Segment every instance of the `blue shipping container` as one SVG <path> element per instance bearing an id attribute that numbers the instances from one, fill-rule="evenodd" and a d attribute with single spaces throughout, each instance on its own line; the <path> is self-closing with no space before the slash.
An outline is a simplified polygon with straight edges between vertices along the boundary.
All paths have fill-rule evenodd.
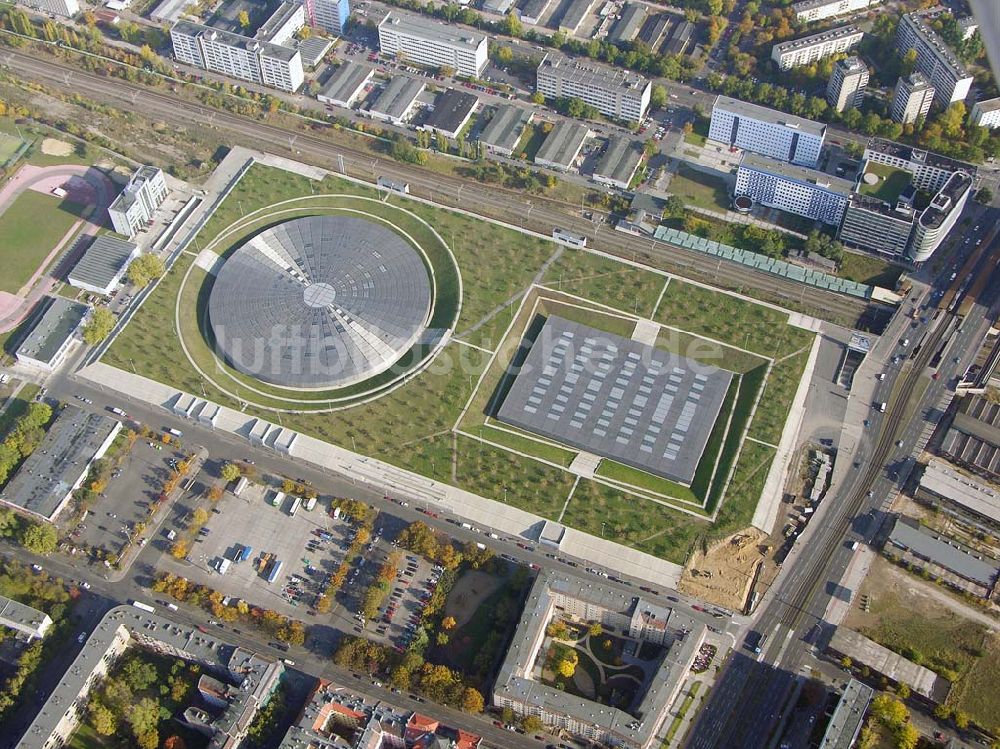
<path id="1" fill-rule="evenodd" d="M 274 582 L 279 575 L 282 567 L 282 562 L 277 560 L 273 564 L 270 572 L 268 576 L 267 581 L 269 584 Z"/>
<path id="2" fill-rule="evenodd" d="M 243 545 L 238 561 L 242 562 L 247 561 L 250 557 L 252 553 L 253 549 L 249 546 Z"/>

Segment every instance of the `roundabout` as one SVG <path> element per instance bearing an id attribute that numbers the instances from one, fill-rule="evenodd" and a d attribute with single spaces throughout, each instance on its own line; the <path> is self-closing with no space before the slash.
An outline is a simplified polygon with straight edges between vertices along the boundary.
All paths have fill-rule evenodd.
<path id="1" fill-rule="evenodd" d="M 461 308 L 461 278 L 452 251 L 430 224 L 406 209 L 357 195 L 325 194 L 289 199 L 249 213 L 215 233 L 200 251 L 216 258 L 213 273 L 192 262 L 183 274 L 175 301 L 175 327 L 182 353 L 204 381 L 241 404 L 283 413 L 328 412 L 355 406 L 391 392 L 425 370 L 447 342 Z"/>

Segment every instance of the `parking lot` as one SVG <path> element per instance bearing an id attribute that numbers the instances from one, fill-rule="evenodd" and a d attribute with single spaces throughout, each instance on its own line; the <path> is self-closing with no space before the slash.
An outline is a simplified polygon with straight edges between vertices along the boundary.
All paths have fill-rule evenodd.
<path id="1" fill-rule="evenodd" d="M 147 519 L 150 504 L 156 499 L 171 471 L 170 462 L 188 457 L 178 449 L 140 439 L 136 440 L 119 467 L 111 473 L 107 486 L 94 504 L 88 516 L 74 528 L 68 529 L 73 543 L 81 550 L 87 547 L 104 550 L 112 558 L 119 554 L 134 530 L 136 523 Z"/>
<path id="2" fill-rule="evenodd" d="M 400 550 L 402 557 L 396 579 L 393 584 L 389 596 L 376 617 L 364 624 L 365 636 L 391 644 L 402 650 L 408 645 L 420 621 L 423 608 L 433 591 L 439 579 L 441 567 L 434 568 L 425 558 Z M 395 549 L 383 537 L 368 554 L 363 567 L 355 567 L 355 584 L 346 585 L 345 589 L 356 591 L 345 605 L 352 614 L 358 614 L 363 593 L 374 580 L 378 569 Z"/>
<path id="3" fill-rule="evenodd" d="M 300 505 L 293 516 L 289 514 L 292 497 L 284 497 L 279 506 L 272 505 L 275 489 L 252 483 L 237 498 L 229 489 L 214 506 L 207 522 L 196 536 L 186 560 L 180 561 L 164 554 L 157 566 L 206 585 L 228 596 L 243 599 L 302 620 L 311 608 L 325 576 L 332 573 L 341 562 L 351 529 L 348 524 L 329 516 L 329 500 L 320 497 L 311 512 Z"/>

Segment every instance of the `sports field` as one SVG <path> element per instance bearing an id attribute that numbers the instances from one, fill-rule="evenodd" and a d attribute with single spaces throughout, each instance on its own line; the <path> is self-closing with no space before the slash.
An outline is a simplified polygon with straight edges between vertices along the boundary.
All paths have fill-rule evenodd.
<path id="1" fill-rule="evenodd" d="M 15 294 L 29 280 L 52 250 L 80 217 L 63 209 L 59 198 L 26 189 L 0 216 L 0 267 L 4 268 L 0 276 L 0 290 Z"/>
<path id="2" fill-rule="evenodd" d="M 407 226 L 425 249 L 443 241 L 458 267 L 454 280 L 440 279 L 452 316 L 453 335 L 428 367 L 373 400 L 332 411 L 334 394 L 308 395 L 292 405 L 283 400 L 287 394 L 222 370 L 204 336 L 204 298 L 211 278 L 193 263 L 194 247 L 177 262 L 105 355 L 103 361 L 232 407 L 275 421 L 274 409 L 280 409 L 282 425 L 439 480 L 677 562 L 683 562 L 694 544 L 749 525 L 813 336 L 788 325 L 786 312 L 696 286 L 647 268 L 564 247 L 493 224 L 393 195 L 388 201 L 372 200 L 373 190 L 332 176 L 319 183 L 276 169 L 254 165 L 198 235 L 196 247 L 227 253 L 253 230 L 294 215 L 359 209 Z M 690 488 L 608 461 L 593 479 L 580 479 L 567 470 L 577 451 L 486 419 L 484 409 L 531 312 L 540 304 L 546 311 L 580 315 L 601 329 L 631 337 L 637 318 L 654 319 L 663 325 L 656 345 L 672 352 L 699 340 L 701 354 L 719 360 L 739 375 L 724 402 L 725 424 L 713 431 L 704 454 L 710 457 Z M 276 217 L 275 203 L 288 212 Z M 743 440 L 748 431 L 757 441 Z"/>
<path id="3" fill-rule="evenodd" d="M 15 155 L 21 147 L 24 141 L 15 135 L 0 132 L 0 165 L 3 165 Z"/>

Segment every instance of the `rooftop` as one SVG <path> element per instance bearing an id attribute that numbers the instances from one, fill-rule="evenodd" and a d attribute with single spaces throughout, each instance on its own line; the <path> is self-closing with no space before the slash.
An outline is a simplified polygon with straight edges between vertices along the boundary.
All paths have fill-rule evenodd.
<path id="1" fill-rule="evenodd" d="M 535 162 L 542 161 L 557 164 L 566 168 L 571 167 L 583 144 L 590 135 L 589 129 L 584 125 L 568 120 L 562 120 L 551 130 L 536 153 Z"/>
<path id="2" fill-rule="evenodd" d="M 1000 491 L 967 475 L 940 458 L 932 458 L 926 468 L 920 480 L 919 488 L 968 509 L 981 516 L 1000 522 Z"/>
<path id="3" fill-rule="evenodd" d="M 484 34 L 467 29 L 458 27 L 427 19 L 423 17 L 390 11 L 379 25 L 379 28 L 392 26 L 396 32 L 421 38 L 429 41 L 467 47 L 470 51 L 477 48 L 488 38 Z"/>
<path id="4" fill-rule="evenodd" d="M 571 0 L 559 21 L 559 26 L 567 28 L 575 31 L 588 13 L 596 0 Z"/>
<path id="5" fill-rule="evenodd" d="M 841 69 L 844 74 L 848 74 L 860 72 L 868 70 L 867 66 L 858 56 L 848 56 L 837 61 L 836 66 Z"/>
<path id="6" fill-rule="evenodd" d="M 1000 110 L 1000 97 L 990 99 L 977 102 L 972 106 L 977 108 L 979 112 L 986 113 Z"/>
<path id="7" fill-rule="evenodd" d="M 549 55 L 538 65 L 538 74 L 552 73 L 559 76 L 564 80 L 570 80 L 578 83 L 606 90 L 610 89 L 625 88 L 641 91 L 650 85 L 649 80 L 638 74 L 616 68 L 587 65 L 568 58 L 556 57 Z"/>
<path id="8" fill-rule="evenodd" d="M 898 683 L 906 683 L 912 691 L 937 703 L 943 703 L 950 689 L 950 684 L 935 673 L 893 652 L 855 631 L 838 625 L 828 646 L 836 652 L 851 657 L 856 663 L 864 665 Z"/>
<path id="9" fill-rule="evenodd" d="M 302 63 L 310 67 L 315 67 L 320 63 L 327 52 L 333 45 L 333 40 L 324 37 L 314 36 L 296 42 L 296 46 L 299 51 L 302 58 Z"/>
<path id="10" fill-rule="evenodd" d="M 291 20 L 298 13 L 302 13 L 302 4 L 290 2 L 286 1 L 280 4 L 270 17 L 268 17 L 256 32 L 255 38 L 263 41 L 270 42 L 277 32 Z"/>
<path id="11" fill-rule="evenodd" d="M 816 8 L 838 3 L 843 0 L 801 0 L 792 4 L 792 9 L 797 13 Z"/>
<path id="12" fill-rule="evenodd" d="M 941 226 L 948 216 L 950 216 L 960 200 L 969 190 L 972 186 L 972 178 L 964 172 L 955 171 L 948 179 L 937 194 L 935 194 L 930 204 L 922 213 L 919 221 L 921 226 L 930 229 L 935 229 Z"/>
<path id="13" fill-rule="evenodd" d="M 950 571 L 964 578 L 987 588 L 991 587 L 998 574 L 997 561 L 986 557 L 977 552 L 962 545 L 950 538 L 938 534 L 908 518 L 902 516 L 897 518 L 889 537 L 889 542 L 901 548 L 910 550 L 916 555 Z"/>
<path id="14" fill-rule="evenodd" d="M 638 33 L 646 20 L 647 12 L 643 4 L 636 2 L 628 2 L 625 7 L 619 19 L 608 36 L 608 40 L 615 43 L 631 41 Z"/>
<path id="15" fill-rule="evenodd" d="M 824 733 L 819 749 L 852 749 L 859 732 L 874 691 L 871 687 L 851 677 L 845 688 Z"/>
<path id="16" fill-rule="evenodd" d="M 191 36 L 203 36 L 208 39 L 233 47 L 253 51 L 255 50 L 268 57 L 286 61 L 291 61 L 299 52 L 295 49 L 248 37 L 228 31 L 185 20 L 180 20 L 172 27 L 171 32 L 176 32 Z"/>
<path id="17" fill-rule="evenodd" d="M 818 186 L 839 194 L 848 195 L 854 190 L 854 182 L 849 180 L 817 170 L 795 165 L 746 151 L 741 158 L 740 168 L 746 168 L 777 175 L 793 180 Z"/>
<path id="18" fill-rule="evenodd" d="M 62 297 L 44 297 L 48 300 L 48 306 L 18 349 L 18 356 L 26 356 L 37 361 L 51 362 L 68 338 L 73 335 L 88 313 L 88 306 Z"/>
<path id="19" fill-rule="evenodd" d="M 633 140 L 625 136 L 615 136 L 610 139 L 607 147 L 594 170 L 594 175 L 609 178 L 621 183 L 628 184 L 638 168 L 643 152 Z"/>
<path id="20" fill-rule="evenodd" d="M 779 43 L 774 45 L 774 49 L 780 54 L 840 39 L 863 34 L 859 27 L 853 24 L 849 24 L 819 33 L 800 38 Z"/>
<path id="21" fill-rule="evenodd" d="M 138 250 L 137 244 L 105 234 L 99 236 L 87 249 L 69 274 L 70 281 L 81 282 L 97 288 L 106 289 L 119 278 L 133 256 Z"/>
<path id="22" fill-rule="evenodd" d="M 395 76 L 387 82 L 372 104 L 368 107 L 368 111 L 378 113 L 396 119 L 401 118 L 409 109 L 417 98 L 424 90 L 425 84 L 421 81 L 403 76 Z"/>
<path id="23" fill-rule="evenodd" d="M 511 150 L 515 148 L 523 130 L 530 120 L 532 115 L 530 110 L 511 104 L 501 104 L 496 110 L 492 118 L 479 135 L 480 141 L 490 146 Z"/>
<path id="24" fill-rule="evenodd" d="M 720 95 L 716 98 L 713 108 L 722 110 L 738 116 L 795 129 L 819 137 L 824 137 L 826 130 L 826 126 L 818 122 L 788 114 L 755 104 Z"/>
<path id="25" fill-rule="evenodd" d="M 977 172 L 976 167 L 971 164 L 938 154 L 881 138 L 872 137 L 866 145 L 864 158 L 869 158 L 868 152 L 883 154 L 909 162 L 915 167 L 926 166 L 952 171 L 963 170 L 974 177 Z"/>
<path id="26" fill-rule="evenodd" d="M 0 493 L 0 500 L 51 520 L 66 497 L 85 473 L 95 454 L 109 438 L 121 428 L 121 422 L 101 414 L 85 411 L 71 405 L 57 410 L 55 418 L 41 442 Z"/>
<path id="27" fill-rule="evenodd" d="M 955 74 L 963 78 L 969 75 L 964 65 L 935 30 L 930 27 L 928 21 L 932 20 L 943 13 L 952 12 L 939 5 L 928 9 L 909 13 L 904 15 L 901 23 L 907 23 L 922 37 L 924 41 L 935 53 L 938 58 L 949 66 Z"/>
<path id="28" fill-rule="evenodd" d="M 446 132 L 456 132 L 462 128 L 476 108 L 479 100 L 474 94 L 452 88 L 446 90 L 438 95 L 435 100 L 433 109 L 425 124 L 429 127 Z"/>
<path id="29" fill-rule="evenodd" d="M 51 623 L 51 619 L 43 612 L 0 594 L 0 626 L 7 626 L 21 631 L 32 630 L 42 635 Z"/>
<path id="30" fill-rule="evenodd" d="M 865 161 L 860 174 L 862 175 L 858 182 L 857 190 L 860 194 L 873 197 L 894 206 L 900 195 L 911 184 L 911 174 L 907 171 L 873 161 Z M 863 175 L 870 173 L 876 176 L 877 181 L 869 185 L 864 179 Z"/>
<path id="31" fill-rule="evenodd" d="M 337 68 L 324 85 L 318 95 L 335 101 L 346 102 L 365 83 L 373 77 L 374 69 L 361 64 L 345 61 Z"/>

